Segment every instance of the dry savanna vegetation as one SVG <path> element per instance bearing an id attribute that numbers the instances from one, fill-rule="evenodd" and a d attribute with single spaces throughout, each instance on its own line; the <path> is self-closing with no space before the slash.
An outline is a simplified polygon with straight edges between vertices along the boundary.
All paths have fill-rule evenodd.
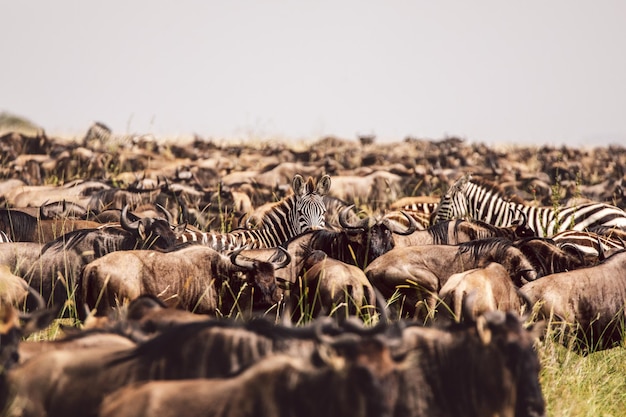
<path id="1" fill-rule="evenodd" d="M 332 181 L 326 196 L 344 205 L 328 212 L 327 227 L 341 228 L 347 220 L 351 226 L 370 218 L 403 231 L 413 223 L 399 210 L 410 210 L 411 201 L 423 201 L 413 216 L 417 230 L 428 229 L 429 209 L 425 202 L 436 202 L 466 173 L 498 185 L 506 194 L 525 201 L 529 205 L 560 208 L 592 202 L 602 202 L 625 209 L 626 149 L 620 146 L 577 148 L 542 146 L 488 146 L 453 137 L 436 140 L 413 138 L 388 143 L 369 136 L 350 139 L 327 137 L 312 142 L 275 140 L 226 140 L 196 136 L 188 138 L 156 138 L 150 134 L 118 135 L 97 123 L 83 136 L 74 138 L 55 138 L 24 119 L 4 114 L 0 118 L 0 196 L 6 208 L 22 208 L 42 217 L 41 207 L 55 202 L 85 208 L 87 221 L 97 221 L 97 216 L 109 209 L 123 210 L 127 224 L 143 233 L 142 216 L 165 216 L 148 209 L 147 203 L 158 201 L 171 225 L 184 224 L 198 232 L 229 232 L 242 227 L 259 227 L 266 206 L 293 195 L 293 178 L 297 175 L 318 179 L 326 173 Z M 623 336 L 609 347 L 598 348 L 596 340 L 586 341 L 574 340 L 555 316 L 543 321 L 546 331 L 534 342 L 541 366 L 539 375 L 547 416 L 621 416 L 626 408 L 626 343 Z M 344 292 L 341 299 L 325 300 L 320 288 L 331 267 L 344 268 L 323 255 L 325 264 L 315 285 L 307 287 L 302 281 L 290 288 L 301 296 L 292 308 L 295 326 L 305 326 L 321 315 L 355 315 L 367 326 L 375 326 L 379 321 L 375 297 L 368 298 L 353 311 L 345 306 L 357 306 L 355 292 Z M 30 336 L 29 341 L 52 340 L 63 337 L 63 326 L 80 327 L 99 310 L 120 315 L 129 304 L 118 296 L 106 307 L 107 292 L 102 288 L 93 296 L 72 285 L 63 287 L 61 296 L 54 287 L 47 295 L 64 298 L 58 316 L 49 327 Z M 255 297 L 268 288 L 247 283 L 236 287 L 226 281 L 210 310 L 212 315 L 239 319 L 260 313 L 279 322 L 284 311 L 274 293 L 264 293 L 258 310 Z M 406 295 L 397 290 L 385 296 L 391 320 L 418 319 L 431 326 L 429 320 L 405 308 Z M 347 255 L 362 272 L 375 263 L 366 241 L 366 255 L 360 254 L 355 244 Z M 83 271 L 72 271 L 73 255 L 67 255 L 63 266 L 54 271 L 66 283 Z M 105 199 L 103 189 L 134 192 L 138 200 L 128 195 Z M 71 193 L 86 182 L 91 182 L 92 194 Z M 241 301 L 251 286 L 255 288 L 253 305 Z M 164 290 L 156 294 L 175 305 L 176 296 Z M 435 310 L 453 312 L 453 306 L 438 303 Z M 281 263 L 281 254 L 272 254 L 274 267 Z M 198 312 L 203 307 L 198 303 L 186 309 Z M 11 273 L 20 276 L 20 268 L 13 263 Z M 343 208 L 353 204 L 349 219 Z M 70 230 L 58 229 L 53 239 Z"/>

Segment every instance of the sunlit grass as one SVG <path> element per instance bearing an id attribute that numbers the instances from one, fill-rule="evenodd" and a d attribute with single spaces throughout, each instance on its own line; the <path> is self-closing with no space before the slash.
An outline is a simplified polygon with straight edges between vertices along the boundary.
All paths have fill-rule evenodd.
<path id="1" fill-rule="evenodd" d="M 626 350 L 624 346 L 583 355 L 576 353 L 572 347 L 556 330 L 549 330 L 546 338 L 537 344 L 537 349 L 541 364 L 540 380 L 546 404 L 548 416 L 563 417 L 591 417 L 601 416 L 612 417 L 623 416 L 626 409 Z"/>

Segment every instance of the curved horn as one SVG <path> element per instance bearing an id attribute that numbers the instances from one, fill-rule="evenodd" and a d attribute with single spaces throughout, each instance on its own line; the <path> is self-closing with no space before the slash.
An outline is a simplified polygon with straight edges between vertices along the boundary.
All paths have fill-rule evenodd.
<path id="1" fill-rule="evenodd" d="M 353 209 L 355 205 L 351 203 L 351 205 L 345 207 L 340 210 L 338 217 L 339 223 L 345 230 L 350 231 L 361 231 L 365 229 L 369 222 L 367 218 L 362 220 L 355 225 L 348 224 L 347 216 L 349 211 Z"/>
<path id="2" fill-rule="evenodd" d="M 388 222 L 389 227 L 392 232 L 393 233 L 404 236 L 409 235 L 416 231 L 418 226 L 417 222 L 414 218 L 404 211 L 401 211 L 402 215 L 406 218 L 409 224 L 405 230 L 398 228 L 393 222 Z"/>
<path id="3" fill-rule="evenodd" d="M 48 200 L 46 200 L 39 208 L 39 219 L 44 220 L 44 219 L 48 219 L 47 214 L 47 213 L 44 209 L 44 208 L 47 204 Z"/>
<path id="4" fill-rule="evenodd" d="M 229 256 L 232 264 L 239 267 L 249 270 L 253 269 L 255 266 L 255 261 L 249 258 L 242 259 L 238 259 L 240 253 L 247 247 L 242 247 L 232 252 Z"/>
<path id="5" fill-rule="evenodd" d="M 46 303 L 42 295 L 32 287 L 28 284 L 24 284 L 24 289 L 35 299 L 36 305 L 34 311 L 42 310 L 46 308 Z M 19 318 L 24 320 L 29 318 L 30 314 L 19 311 L 18 316 Z"/>
<path id="6" fill-rule="evenodd" d="M 137 230 L 139 225 L 139 221 L 130 222 L 128 218 L 128 209 L 129 207 L 127 203 L 123 208 L 120 217 L 120 223 L 122 227 L 126 230 L 131 231 Z"/>
<path id="7" fill-rule="evenodd" d="M 334 336 L 325 333 L 325 330 L 330 330 L 330 326 L 335 324 L 329 316 L 321 316 L 313 325 L 315 334 L 315 338 L 318 343 L 324 344 L 334 348 L 347 345 L 348 344 L 353 344 L 361 340 L 361 336 L 355 333 L 349 332 L 350 333 L 342 332 Z"/>
<path id="8" fill-rule="evenodd" d="M 291 261 L 291 255 L 284 247 L 280 246 L 278 246 L 277 251 L 277 255 L 280 251 L 284 254 L 284 258 L 283 261 L 279 262 L 272 262 L 272 266 L 273 265 L 275 270 L 283 268 L 287 266 Z"/>
<path id="9" fill-rule="evenodd" d="M 165 217 L 167 221 L 170 225 L 173 224 L 174 219 L 173 218 L 172 214 L 164 207 L 160 204 L 156 204 L 156 207 L 158 211 L 162 213 Z"/>

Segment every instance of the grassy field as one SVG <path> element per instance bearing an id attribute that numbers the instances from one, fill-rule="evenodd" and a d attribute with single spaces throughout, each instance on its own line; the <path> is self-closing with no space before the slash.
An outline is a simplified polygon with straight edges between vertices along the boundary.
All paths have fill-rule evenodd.
<path id="1" fill-rule="evenodd" d="M 558 341 L 558 335 L 550 332 L 546 339 L 538 343 L 537 349 L 540 357 L 542 368 L 540 377 L 547 408 L 547 416 L 562 417 L 610 417 L 624 416 L 626 412 L 626 351 L 624 344 L 620 347 L 596 352 L 583 356 L 568 348 Z"/>
<path id="2" fill-rule="evenodd" d="M 536 346 L 541 364 L 540 380 L 546 404 L 547 416 L 552 417 L 620 417 L 626 415 L 626 343 L 622 342 L 622 346 L 607 350 L 599 351 L 584 355 L 577 353 L 563 342 L 558 331 L 548 330 L 544 339 L 538 340 Z M 61 325 L 70 326 L 75 324 L 75 319 L 58 319 L 48 328 L 31 336 L 30 340 L 48 340 L 62 336 Z M 368 317 L 362 317 L 367 321 Z"/>
<path id="3" fill-rule="evenodd" d="M 538 341 L 537 348 L 542 367 L 540 376 L 547 407 L 547 415 L 557 417 L 609 417 L 626 416 L 626 347 L 624 343 L 619 347 L 586 355 L 577 354 L 560 341 L 557 333 L 550 331 L 545 339 Z M 34 340 L 43 340 L 52 339 L 61 336 L 60 325 L 74 325 L 73 319 L 56 320 L 50 328 L 30 337 Z M 70 305 L 69 317 L 76 317 L 75 312 Z M 47 183 L 55 183 L 50 179 Z"/>

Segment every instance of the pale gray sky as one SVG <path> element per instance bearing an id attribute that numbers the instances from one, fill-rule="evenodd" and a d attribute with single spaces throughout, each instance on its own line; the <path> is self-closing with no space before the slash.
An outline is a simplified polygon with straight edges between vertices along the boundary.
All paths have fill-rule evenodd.
<path id="1" fill-rule="evenodd" d="M 358 134 L 376 134 L 380 140 L 400 140 L 407 136 L 435 139 L 456 135 L 471 141 L 488 143 L 587 144 L 626 144 L 626 1 L 538 0 L 512 1 L 495 0 L 331 1 L 238 1 L 87 0 L 24 1 L 0 0 L 1 19 L 0 32 L 0 110 L 22 115 L 43 126 L 49 133 L 82 135 L 93 121 L 102 121 L 116 132 L 152 133 L 167 137 L 197 133 L 204 137 L 222 138 L 273 137 L 300 139 L 332 135 L 353 139 Z"/>

